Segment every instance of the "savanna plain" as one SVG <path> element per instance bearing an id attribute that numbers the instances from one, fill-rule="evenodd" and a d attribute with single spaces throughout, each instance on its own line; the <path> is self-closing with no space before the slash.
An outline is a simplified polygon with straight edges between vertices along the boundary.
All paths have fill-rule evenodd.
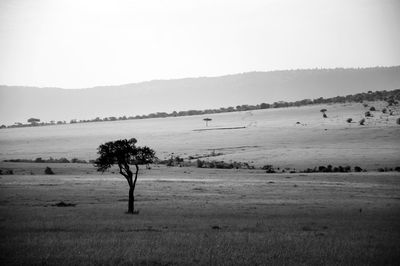
<path id="1" fill-rule="evenodd" d="M 400 173 L 390 170 L 400 166 L 400 126 L 395 122 L 399 115 L 390 116 L 379 112 L 382 103 L 376 102 L 374 116 L 366 119 L 364 127 L 358 124 L 365 111 L 362 104 L 338 104 L 252 111 L 207 115 L 212 119 L 206 128 L 203 119 L 207 116 L 198 116 L 11 129 L 0 130 L 0 159 L 33 159 L 39 157 L 95 159 L 97 146 L 105 141 L 134 137 L 138 139 L 138 144 L 152 146 L 161 160 L 180 155 L 188 163 L 193 162 L 193 166 L 180 166 L 151 165 L 151 169 L 141 166 L 135 194 L 135 208 L 140 211 L 138 215 L 124 214 L 127 209 L 128 185 L 115 167 L 102 175 L 90 164 L 68 163 L 26 163 L 0 162 L 2 171 L 12 170 L 14 174 L 0 175 L 0 264 L 5 265 L 264 265 L 399 265 L 400 258 Z M 220 169 L 195 167 L 195 159 L 246 162 L 255 169 Z M 306 172 L 302 170 L 322 165 L 361 167 L 367 171 L 342 173 Z M 269 164 L 286 172 L 266 173 L 261 166 Z M 54 171 L 55 175 L 45 175 L 44 170 L 48 165 Z M 322 118 L 321 108 L 326 108 L 328 118 Z M 350 123 L 345 120 L 351 117 L 355 122 Z"/>

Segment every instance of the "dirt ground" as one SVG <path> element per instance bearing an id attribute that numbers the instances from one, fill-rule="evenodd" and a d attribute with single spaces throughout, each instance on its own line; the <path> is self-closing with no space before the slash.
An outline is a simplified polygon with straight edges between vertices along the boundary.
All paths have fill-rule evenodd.
<path id="1" fill-rule="evenodd" d="M 400 265 L 400 174 L 392 172 L 382 173 L 377 172 L 329 174 L 268 174 L 260 170 L 232 170 L 188 168 L 155 166 L 150 170 L 141 170 L 135 194 L 137 215 L 126 215 L 128 190 L 126 182 L 115 170 L 104 174 L 97 173 L 91 165 L 81 164 L 50 164 L 56 175 L 43 175 L 45 164 L 0 163 L 1 168 L 14 169 L 14 175 L 0 175 L 0 265 L 7 265 L 225 265 Z M 56 206 L 61 202 L 73 205 L 64 207 Z"/>

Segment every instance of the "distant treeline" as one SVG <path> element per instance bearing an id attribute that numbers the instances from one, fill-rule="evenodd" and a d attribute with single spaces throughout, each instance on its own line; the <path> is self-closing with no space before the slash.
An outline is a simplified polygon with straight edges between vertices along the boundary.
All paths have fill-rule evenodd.
<path id="1" fill-rule="evenodd" d="M 280 101 L 272 103 L 263 103 L 255 105 L 250 105 L 246 104 L 237 106 L 223 107 L 216 109 L 177 111 L 170 112 L 172 113 L 162 112 L 153 113 L 146 115 L 126 116 L 116 117 L 112 116 L 103 118 L 97 117 L 93 119 L 85 120 L 80 120 L 74 119 L 70 120 L 69 124 L 80 123 L 99 122 L 112 121 L 127 120 L 171 117 L 190 116 L 197 115 L 244 111 L 288 107 L 297 107 L 316 104 L 326 104 L 339 103 L 356 102 L 361 103 L 365 101 L 387 101 L 388 106 L 397 105 L 400 100 L 400 89 L 389 91 L 384 90 L 375 92 L 369 91 L 366 93 L 360 93 L 344 96 L 338 96 L 329 98 L 305 99 L 292 102 Z M 67 121 L 60 121 L 40 122 L 40 119 L 36 118 L 31 118 L 27 120 L 28 124 L 25 124 L 17 122 L 13 125 L 7 126 L 1 124 L 0 128 L 6 128 L 23 127 L 67 124 Z"/>
<path id="2" fill-rule="evenodd" d="M 9 162 L 28 163 L 82 163 L 94 163 L 94 160 L 87 161 L 76 158 L 71 158 L 73 159 L 69 160 L 66 158 L 54 158 L 50 157 L 49 159 L 44 159 L 40 157 L 39 157 L 35 159 L 14 159 L 2 160 L 5 162 Z"/>

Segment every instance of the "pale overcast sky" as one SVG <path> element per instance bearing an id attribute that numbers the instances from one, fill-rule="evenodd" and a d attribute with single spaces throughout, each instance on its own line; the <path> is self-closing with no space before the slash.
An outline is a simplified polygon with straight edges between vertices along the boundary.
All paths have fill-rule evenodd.
<path id="1" fill-rule="evenodd" d="M 400 65 L 400 0 L 241 0 L 203 0 L 199 1 L 181 0 L 146 0 L 140 1 L 92 0 L 0 0 L 0 84 L 9 85 L 54 86 L 66 88 L 80 88 L 101 85 L 110 85 L 144 81 L 148 80 L 221 75 L 252 71 L 262 71 L 305 68 L 363 67 Z"/>

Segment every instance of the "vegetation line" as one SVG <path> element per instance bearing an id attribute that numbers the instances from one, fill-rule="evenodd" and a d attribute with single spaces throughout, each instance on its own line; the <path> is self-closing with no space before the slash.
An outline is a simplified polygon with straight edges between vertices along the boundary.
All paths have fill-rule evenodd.
<path id="1" fill-rule="evenodd" d="M 309 105 L 338 103 L 355 102 L 361 103 L 364 101 L 387 101 L 389 106 L 398 104 L 400 100 L 400 89 L 395 90 L 389 91 L 385 90 L 365 93 L 360 93 L 351 95 L 326 98 L 321 97 L 316 99 L 305 99 L 298 101 L 291 102 L 281 101 L 275 102 L 271 104 L 267 103 L 263 103 L 255 105 L 239 105 L 235 107 L 222 107 L 218 109 L 195 110 L 179 111 L 180 112 L 174 111 L 170 113 L 162 112 L 153 113 L 146 115 L 140 115 L 125 117 L 127 116 L 115 117 L 107 117 L 103 118 L 97 117 L 95 119 L 87 120 L 80 120 L 74 119 L 70 120 L 69 124 L 79 123 L 100 122 L 124 120 L 159 118 L 187 116 L 221 113 L 265 109 L 291 107 L 297 107 Z M 0 129 L 5 128 L 40 126 L 67 124 L 67 121 L 60 121 L 40 122 L 40 119 L 36 118 L 31 118 L 27 120 L 28 124 L 24 124 L 19 122 L 9 126 L 1 125 Z"/>

